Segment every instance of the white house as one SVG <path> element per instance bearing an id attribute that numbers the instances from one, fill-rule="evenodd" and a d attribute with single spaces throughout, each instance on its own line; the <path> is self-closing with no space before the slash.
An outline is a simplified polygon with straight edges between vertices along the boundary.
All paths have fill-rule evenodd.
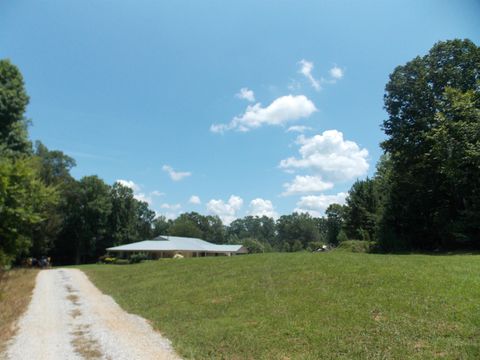
<path id="1" fill-rule="evenodd" d="M 221 245 L 210 243 L 201 239 L 184 237 L 168 236 L 163 235 L 157 237 L 152 240 L 148 240 L 112 247 L 106 249 L 108 253 L 116 253 L 118 257 L 127 257 L 132 254 L 137 253 L 145 253 L 154 258 L 170 258 L 178 254 L 180 254 L 185 257 L 223 256 L 229 256 L 239 254 L 244 254 L 248 253 L 247 249 L 241 245 Z"/>

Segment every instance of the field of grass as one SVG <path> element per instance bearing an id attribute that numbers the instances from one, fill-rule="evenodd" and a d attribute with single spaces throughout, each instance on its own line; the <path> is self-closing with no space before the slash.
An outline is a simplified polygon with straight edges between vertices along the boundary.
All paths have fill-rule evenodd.
<path id="1" fill-rule="evenodd" d="M 80 267 L 101 290 L 113 296 L 123 308 L 151 320 L 154 326 L 170 339 L 180 355 L 190 359 L 428 359 L 436 358 L 457 359 L 480 359 L 480 255 L 433 256 L 423 255 L 388 255 L 358 254 L 335 251 L 328 253 L 261 254 L 226 258 L 200 258 L 177 260 L 166 259 L 134 265 L 90 265 Z"/>
<path id="2" fill-rule="evenodd" d="M 35 280 L 38 270 L 32 269 L 17 269 L 4 272 L 0 271 L 0 354 L 2 354 L 6 347 L 6 342 L 15 334 L 15 322 L 23 313 L 26 309 L 30 301 L 32 292 L 35 284 Z"/>

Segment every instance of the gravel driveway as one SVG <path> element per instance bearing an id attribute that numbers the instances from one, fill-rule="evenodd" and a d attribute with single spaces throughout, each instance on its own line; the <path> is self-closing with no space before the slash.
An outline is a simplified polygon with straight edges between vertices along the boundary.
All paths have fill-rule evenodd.
<path id="1" fill-rule="evenodd" d="M 116 359 L 179 359 L 171 347 L 169 341 L 153 330 L 143 318 L 124 312 L 112 298 L 103 294 L 92 284 L 84 273 L 76 269 L 42 270 L 37 277 L 32 299 L 27 310 L 18 323 L 17 335 L 12 339 L 6 352 L 6 359 Z"/>

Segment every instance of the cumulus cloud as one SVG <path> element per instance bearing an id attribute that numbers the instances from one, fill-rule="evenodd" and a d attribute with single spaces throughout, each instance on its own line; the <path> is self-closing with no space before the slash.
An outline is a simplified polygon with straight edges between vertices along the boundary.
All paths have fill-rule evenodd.
<path id="1" fill-rule="evenodd" d="M 162 209 L 167 209 L 173 211 L 179 210 L 181 208 L 181 204 L 173 204 L 163 203 L 161 206 Z"/>
<path id="2" fill-rule="evenodd" d="M 234 130 L 246 132 L 264 125 L 284 125 L 289 122 L 295 121 L 299 119 L 308 117 L 317 110 L 313 102 L 303 95 L 287 95 L 275 99 L 269 106 L 263 107 L 259 102 L 253 105 L 249 105 L 244 113 L 239 116 L 233 118 L 231 122 L 227 124 L 212 124 L 210 130 L 215 133 L 222 133 L 229 130 Z"/>
<path id="3" fill-rule="evenodd" d="M 150 193 L 152 196 L 162 196 L 166 194 L 157 190 L 155 190 Z"/>
<path id="4" fill-rule="evenodd" d="M 291 170 L 306 169 L 311 171 L 316 175 L 328 181 L 347 181 L 366 174 L 369 167 L 367 160 L 368 152 L 365 148 L 361 149 L 354 141 L 344 140 L 343 133 L 336 130 L 327 130 L 322 133 L 309 138 L 301 135 L 297 138 L 297 142 L 300 146 L 299 150 L 300 158 L 292 157 L 281 160 L 279 167 L 286 170 Z"/>
<path id="5" fill-rule="evenodd" d="M 165 165 L 162 167 L 163 171 L 167 172 L 172 180 L 175 181 L 179 181 L 186 177 L 187 177 L 191 176 L 191 172 L 179 172 L 175 171 L 172 167 L 168 165 Z"/>
<path id="6" fill-rule="evenodd" d="M 294 125 L 289 127 L 286 132 L 294 132 L 303 133 L 309 130 L 312 130 L 312 128 L 307 126 L 299 125 Z"/>
<path id="7" fill-rule="evenodd" d="M 247 88 L 241 88 L 239 92 L 235 96 L 238 98 L 246 100 L 250 102 L 254 102 L 255 100 L 254 91 Z"/>
<path id="8" fill-rule="evenodd" d="M 199 197 L 200 196 L 192 195 L 189 200 L 189 203 L 196 205 L 202 204 L 201 203 L 201 201 Z"/>
<path id="9" fill-rule="evenodd" d="M 231 195 L 228 201 L 226 202 L 220 199 L 221 200 L 214 199 L 210 200 L 207 204 L 207 209 L 209 213 L 219 216 L 222 221 L 225 225 L 229 225 L 231 222 L 237 218 L 237 213 L 243 205 L 243 199 L 238 196 Z"/>
<path id="10" fill-rule="evenodd" d="M 313 71 L 314 66 L 313 62 L 310 62 L 304 59 L 303 59 L 298 63 L 300 64 L 300 68 L 299 72 L 307 78 L 314 89 L 318 91 L 321 89 L 320 81 L 314 78 L 312 74 L 312 69 Z"/>
<path id="11" fill-rule="evenodd" d="M 333 188 L 334 184 L 330 182 L 323 181 L 320 176 L 311 176 L 307 175 L 305 176 L 301 176 L 297 175 L 292 182 L 283 184 L 285 191 L 281 194 L 284 196 L 294 195 L 303 193 L 320 192 Z"/>
<path id="12" fill-rule="evenodd" d="M 323 216 L 325 212 L 329 205 L 335 203 L 343 205 L 348 194 L 344 192 L 341 192 L 334 195 L 323 195 L 325 194 L 318 195 L 314 195 L 302 196 L 297 204 L 297 208 L 294 209 L 295 212 L 305 212 L 309 213 L 313 216 L 318 217 Z"/>
<path id="13" fill-rule="evenodd" d="M 344 70 L 339 67 L 335 65 L 335 66 L 330 69 L 329 72 L 330 75 L 332 79 L 337 80 L 342 79 L 344 75 Z"/>
<path id="14" fill-rule="evenodd" d="M 276 218 L 278 217 L 278 213 L 276 212 L 272 203 L 270 200 L 266 200 L 261 198 L 256 198 L 250 202 L 250 209 L 249 214 L 253 216 L 265 216 L 269 217 Z"/>

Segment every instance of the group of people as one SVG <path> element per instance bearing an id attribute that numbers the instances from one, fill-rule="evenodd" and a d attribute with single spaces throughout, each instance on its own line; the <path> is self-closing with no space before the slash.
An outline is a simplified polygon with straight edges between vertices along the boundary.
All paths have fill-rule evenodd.
<path id="1" fill-rule="evenodd" d="M 43 256 L 39 258 L 40 259 L 30 257 L 25 260 L 24 266 L 29 267 L 35 267 L 42 268 L 42 269 L 51 267 L 51 258 L 49 257 Z"/>

